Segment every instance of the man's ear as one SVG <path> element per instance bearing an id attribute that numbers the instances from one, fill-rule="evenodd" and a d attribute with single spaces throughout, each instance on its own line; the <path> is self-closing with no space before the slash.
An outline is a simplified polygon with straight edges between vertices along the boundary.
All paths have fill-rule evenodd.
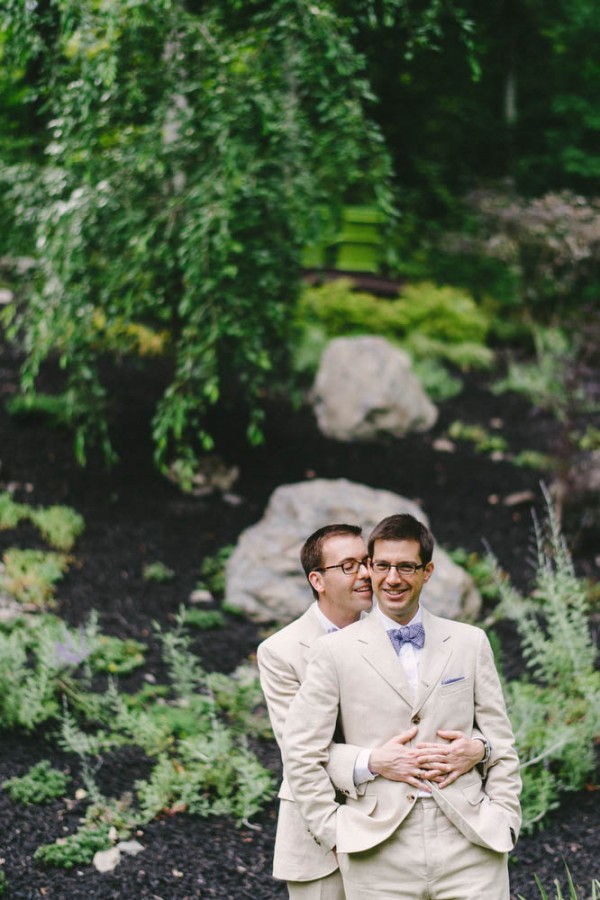
<path id="1" fill-rule="evenodd" d="M 432 574 L 434 570 L 434 566 L 433 562 L 429 562 L 424 570 L 424 582 L 428 581 Z"/>
<path id="2" fill-rule="evenodd" d="M 308 580 L 312 587 L 317 593 L 321 593 L 324 589 L 324 585 L 322 573 L 314 570 L 308 574 Z"/>

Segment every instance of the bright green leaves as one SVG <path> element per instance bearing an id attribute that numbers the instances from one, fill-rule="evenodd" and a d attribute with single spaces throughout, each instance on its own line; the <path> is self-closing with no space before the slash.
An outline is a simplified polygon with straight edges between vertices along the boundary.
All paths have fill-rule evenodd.
<path id="1" fill-rule="evenodd" d="M 169 333 L 160 346 L 171 358 L 173 378 L 157 405 L 153 425 L 157 464 L 166 471 L 175 462 L 192 471 L 198 455 L 214 444 L 207 423 L 207 412 L 216 405 L 244 407 L 249 441 L 261 441 L 265 396 L 286 378 L 293 305 L 297 297 L 302 247 L 319 232 L 322 205 L 338 208 L 351 197 L 393 207 L 387 183 L 389 165 L 380 134 L 365 112 L 371 98 L 361 57 L 351 45 L 352 27 L 331 5 L 283 0 L 267 5 L 205 4 L 200 14 L 186 13 L 180 5 L 161 0 L 102 3 L 59 0 L 53 8 L 53 31 L 43 31 L 46 73 L 40 84 L 48 107 L 47 164 L 19 187 L 20 218 L 30 222 L 36 234 L 39 278 L 18 325 L 26 343 L 25 387 L 33 393 L 41 363 L 58 352 L 65 374 L 65 389 L 75 396 L 76 457 L 83 463 L 93 442 L 111 453 L 105 414 L 106 394 L 98 363 L 102 353 L 115 357 L 140 351 L 131 337 L 143 327 L 151 334 Z M 27 27 L 42 27 L 34 14 Z"/>

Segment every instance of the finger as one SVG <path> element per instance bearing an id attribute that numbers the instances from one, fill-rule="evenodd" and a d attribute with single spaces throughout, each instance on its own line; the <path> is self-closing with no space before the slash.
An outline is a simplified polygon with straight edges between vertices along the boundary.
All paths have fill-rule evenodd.
<path id="1" fill-rule="evenodd" d="M 431 789 L 425 781 L 417 776 L 409 779 L 409 783 L 421 791 L 425 791 L 431 794 Z"/>
<path id="2" fill-rule="evenodd" d="M 394 742 L 404 744 L 410 741 L 416 734 L 418 729 L 415 725 L 405 732 L 400 733 L 391 738 L 389 743 Z"/>
<path id="3" fill-rule="evenodd" d="M 448 730 L 438 730 L 437 734 L 445 740 L 452 741 L 464 737 L 464 732 L 460 731 Z"/>
<path id="4" fill-rule="evenodd" d="M 458 773 L 451 772 L 444 778 L 438 783 L 439 789 L 443 789 L 454 782 L 458 777 Z"/>
<path id="5" fill-rule="evenodd" d="M 439 782 L 438 781 L 446 779 L 448 776 L 448 772 L 437 769 L 428 770 L 426 777 L 425 775 L 426 780 Z"/>

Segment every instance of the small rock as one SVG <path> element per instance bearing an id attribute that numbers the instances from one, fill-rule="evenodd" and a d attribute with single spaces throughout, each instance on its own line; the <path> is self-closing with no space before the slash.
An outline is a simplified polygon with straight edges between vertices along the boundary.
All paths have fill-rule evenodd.
<path id="1" fill-rule="evenodd" d="M 117 848 L 120 852 L 125 854 L 134 856 L 141 852 L 145 849 L 143 845 L 138 841 L 134 840 L 130 840 L 126 841 L 122 841 L 117 844 Z"/>
<path id="2" fill-rule="evenodd" d="M 525 491 L 515 492 L 508 495 L 503 498 L 502 503 L 504 506 L 511 507 L 534 502 L 536 498 L 534 492 L 530 490 L 523 490 Z"/>
<path id="3" fill-rule="evenodd" d="M 196 589 L 190 594 L 188 599 L 190 604 L 207 604 L 212 603 L 214 598 L 210 591 L 206 589 Z"/>
<path id="4" fill-rule="evenodd" d="M 439 451 L 437 452 L 454 453 L 456 450 L 456 444 L 449 439 L 442 437 L 434 440 L 432 445 L 434 450 Z"/>
<path id="5" fill-rule="evenodd" d="M 104 873 L 113 871 L 119 863 L 121 854 L 118 847 L 114 847 L 104 851 L 97 851 L 93 858 L 93 864 L 97 871 Z"/>

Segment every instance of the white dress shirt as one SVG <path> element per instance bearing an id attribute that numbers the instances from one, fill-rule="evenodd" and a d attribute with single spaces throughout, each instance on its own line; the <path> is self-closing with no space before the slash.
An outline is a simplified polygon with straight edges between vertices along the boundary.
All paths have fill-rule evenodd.
<path id="1" fill-rule="evenodd" d="M 418 685 L 418 675 L 419 661 L 422 648 L 417 648 L 411 643 L 403 643 L 398 654 L 399 661 L 403 667 L 409 683 L 415 693 Z M 368 763 L 373 748 L 361 750 L 356 759 L 354 770 L 354 782 L 356 786 L 373 779 L 378 776 L 370 771 Z M 386 632 L 398 629 L 399 624 L 384 614 L 378 606 L 373 611 L 373 615 L 378 615 Z M 420 605 L 415 615 L 408 624 L 422 623 L 422 615 Z M 419 796 L 429 796 L 431 795 L 421 791 Z"/>

